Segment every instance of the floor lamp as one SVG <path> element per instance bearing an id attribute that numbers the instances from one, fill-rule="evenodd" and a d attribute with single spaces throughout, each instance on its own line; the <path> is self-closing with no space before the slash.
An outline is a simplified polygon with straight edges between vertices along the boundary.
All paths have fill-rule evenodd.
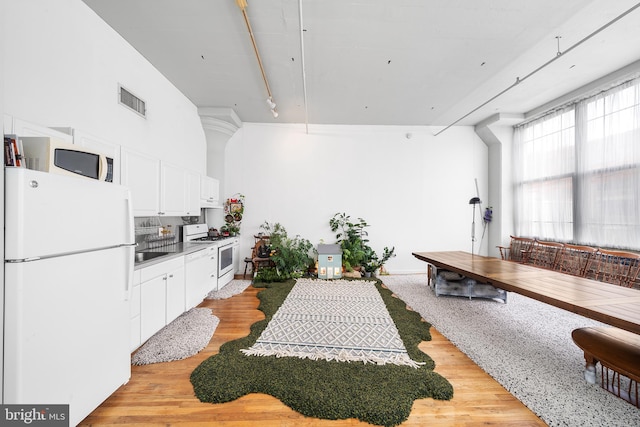
<path id="1" fill-rule="evenodd" d="M 474 254 L 475 234 L 475 219 L 476 205 L 480 204 L 482 203 L 479 197 L 474 197 L 469 200 L 469 204 L 473 205 L 473 211 L 472 224 L 471 233 L 472 251 L 472 255 Z"/>

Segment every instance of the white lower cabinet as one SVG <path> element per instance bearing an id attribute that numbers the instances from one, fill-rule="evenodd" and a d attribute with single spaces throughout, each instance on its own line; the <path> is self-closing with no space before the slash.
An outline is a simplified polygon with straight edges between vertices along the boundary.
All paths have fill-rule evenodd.
<path id="1" fill-rule="evenodd" d="M 173 270 L 168 273 L 166 285 L 166 323 L 168 324 L 185 312 L 185 274 L 184 263 L 182 263 L 179 268 Z"/>
<path id="2" fill-rule="evenodd" d="M 144 342 L 166 325 L 166 285 L 167 275 L 162 275 L 141 283 L 141 341 Z"/>
<path id="3" fill-rule="evenodd" d="M 130 319 L 131 329 L 130 336 L 131 342 L 130 349 L 132 352 L 140 346 L 141 342 L 141 324 L 140 319 L 141 299 L 140 291 L 141 277 L 140 270 L 134 270 L 132 289 L 130 297 Z"/>
<path id="4" fill-rule="evenodd" d="M 184 257 L 180 256 L 164 262 L 140 269 L 141 278 L 140 291 L 140 343 L 143 343 L 153 335 L 185 311 L 184 293 L 185 280 L 184 271 Z"/>
<path id="5" fill-rule="evenodd" d="M 210 291 L 217 290 L 217 245 L 211 245 L 185 256 L 186 283 L 185 287 L 186 309 L 188 310 L 200 304 Z"/>
<path id="6" fill-rule="evenodd" d="M 205 298 L 211 291 L 218 291 L 218 264 L 217 260 L 218 256 L 218 246 L 211 246 L 207 248 L 208 258 L 209 260 L 207 278 L 206 283 L 204 286 L 204 294 Z"/>

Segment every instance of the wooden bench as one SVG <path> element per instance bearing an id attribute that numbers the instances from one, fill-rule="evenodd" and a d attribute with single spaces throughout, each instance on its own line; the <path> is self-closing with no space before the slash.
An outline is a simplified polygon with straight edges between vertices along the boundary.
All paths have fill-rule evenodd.
<path id="1" fill-rule="evenodd" d="M 500 251 L 501 257 L 502 259 L 516 262 L 527 263 L 527 259 L 532 247 L 535 243 L 535 239 L 515 236 L 510 236 L 511 239 L 509 247 L 497 246 Z"/>
<path id="2" fill-rule="evenodd" d="M 556 242 L 551 242 L 536 240 L 534 245 L 531 247 L 529 255 L 527 257 L 527 262 L 534 266 L 553 270 L 557 270 L 563 254 L 564 244 Z"/>
<path id="3" fill-rule="evenodd" d="M 599 281 L 632 288 L 640 289 L 640 254 L 632 252 L 606 249 L 548 241 L 514 236 L 510 236 L 510 247 L 498 246 L 502 259 L 530 265 Z"/>
<path id="4" fill-rule="evenodd" d="M 640 254 L 632 253 L 624 251 L 616 251 L 612 250 L 598 249 L 596 256 L 594 272 L 593 270 L 594 279 L 608 283 L 633 288 L 640 275 Z"/>
<path id="5" fill-rule="evenodd" d="M 565 243 L 558 263 L 556 269 L 561 272 L 581 277 L 586 277 L 587 273 L 591 271 L 591 266 L 595 259 L 598 249 L 592 247 L 581 245 L 576 245 Z"/>
<path id="6" fill-rule="evenodd" d="M 610 327 L 586 327 L 577 329 L 572 332 L 572 337 L 576 345 L 583 350 L 586 364 L 584 374 L 586 380 L 593 385 L 596 381 L 596 363 L 601 362 L 601 386 L 607 390 L 640 408 L 638 396 L 638 382 L 640 382 L 640 335 Z M 621 382 L 621 375 L 628 379 L 628 386 Z"/>

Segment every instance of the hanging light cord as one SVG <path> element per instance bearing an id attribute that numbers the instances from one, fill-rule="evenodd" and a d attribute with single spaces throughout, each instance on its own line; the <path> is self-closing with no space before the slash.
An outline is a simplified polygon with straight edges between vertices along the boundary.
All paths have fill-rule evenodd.
<path id="1" fill-rule="evenodd" d="M 237 5 L 241 9 L 251 40 L 253 47 L 263 79 L 267 92 L 269 98 L 272 99 L 273 98 L 260 55 L 257 46 L 252 29 L 248 16 L 246 12 L 247 2 L 246 0 L 236 0 Z"/>
<path id="2" fill-rule="evenodd" d="M 638 8 L 640 7 L 640 3 L 638 3 L 632 7 L 596 30 L 587 36 L 577 42 L 563 52 L 558 51 L 557 55 L 522 78 L 517 77 L 514 83 L 499 93 L 455 121 L 435 134 L 434 136 L 437 136 L 450 128 L 499 97 L 552 63 L 599 33 Z"/>
<path id="3" fill-rule="evenodd" d="M 303 35 L 304 31 L 303 23 L 302 0 L 299 0 L 299 12 L 300 34 L 300 40 L 301 62 L 302 72 L 303 94 L 303 98 L 305 113 L 305 123 L 306 133 L 309 134 L 308 125 L 308 113 L 307 98 L 306 79 L 305 66 L 304 43 L 304 39 Z"/>

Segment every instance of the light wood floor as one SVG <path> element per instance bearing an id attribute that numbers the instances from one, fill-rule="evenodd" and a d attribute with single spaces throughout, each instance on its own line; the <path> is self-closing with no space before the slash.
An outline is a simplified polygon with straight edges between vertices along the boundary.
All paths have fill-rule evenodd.
<path id="1" fill-rule="evenodd" d="M 248 335 L 251 324 L 265 317 L 257 308 L 259 302 L 256 296 L 259 290 L 250 286 L 244 293 L 225 300 L 205 300 L 200 306 L 211 308 L 220 321 L 211 342 L 202 352 L 186 360 L 142 366 L 132 366 L 132 378 L 79 425 L 90 426 L 101 426 L 121 424 L 132 425 L 165 425 L 194 426 L 198 425 L 235 426 L 365 426 L 370 425 L 353 419 L 332 421 L 304 417 L 287 407 L 271 396 L 260 394 L 250 394 L 230 403 L 220 404 L 201 403 L 194 395 L 189 378 L 192 371 L 205 359 L 216 354 L 222 343 Z M 482 370 L 437 331 L 431 327 L 432 341 L 422 343 L 420 348 L 436 361 L 436 371 L 448 379 L 454 388 L 454 399 L 447 401 L 424 399 L 415 401 L 410 417 L 402 426 L 434 426 L 441 425 L 472 426 L 492 424 L 518 426 L 545 426 L 543 422 Z"/>

